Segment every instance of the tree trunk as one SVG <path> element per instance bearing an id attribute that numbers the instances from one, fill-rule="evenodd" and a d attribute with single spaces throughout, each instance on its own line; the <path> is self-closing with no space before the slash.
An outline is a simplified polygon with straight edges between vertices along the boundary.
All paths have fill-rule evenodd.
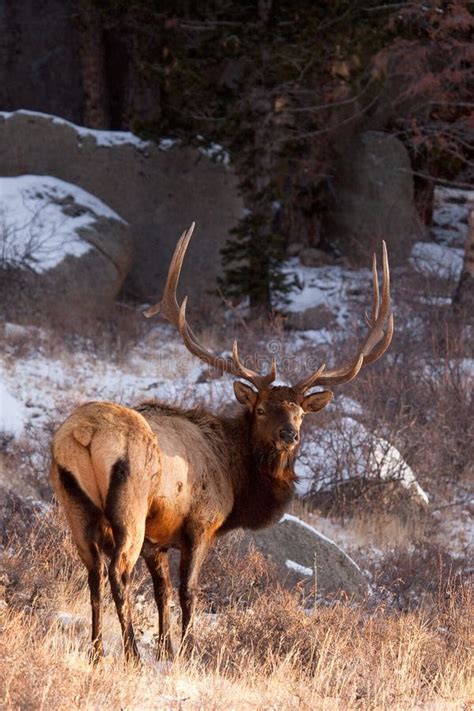
<path id="1" fill-rule="evenodd" d="M 470 319 L 474 319 L 474 206 L 472 206 L 469 214 L 468 231 L 465 248 L 465 254 L 463 268 L 456 292 L 453 298 L 453 303 L 457 311 L 463 311 Z"/>
<path id="2" fill-rule="evenodd" d="M 106 80 L 104 47 L 101 18 L 98 9 L 88 0 L 81 0 L 79 5 L 80 15 L 80 25 L 79 29 L 80 41 L 80 55 L 84 96 L 84 124 L 89 127 L 99 129 L 106 129 L 110 127 L 110 120 Z"/>

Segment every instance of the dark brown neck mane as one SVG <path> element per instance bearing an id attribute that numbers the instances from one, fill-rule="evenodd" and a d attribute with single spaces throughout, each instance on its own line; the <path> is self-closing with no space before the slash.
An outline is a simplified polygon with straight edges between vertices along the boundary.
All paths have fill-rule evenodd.
<path id="1" fill-rule="evenodd" d="M 221 533 L 239 527 L 257 529 L 269 525 L 281 516 L 294 494 L 296 479 L 293 466 L 294 462 L 294 453 L 279 451 L 273 448 L 263 448 L 252 439 L 250 414 L 246 413 L 238 417 L 224 420 L 224 429 L 228 431 L 227 445 L 229 449 L 230 468 L 235 498 L 234 508 L 221 528 Z"/>

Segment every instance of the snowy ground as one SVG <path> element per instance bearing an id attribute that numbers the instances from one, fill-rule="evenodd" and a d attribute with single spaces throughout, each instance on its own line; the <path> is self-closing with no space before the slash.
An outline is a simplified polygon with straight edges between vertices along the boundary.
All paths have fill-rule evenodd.
<path id="1" fill-rule="evenodd" d="M 463 262 L 464 248 L 467 232 L 469 211 L 474 205 L 474 191 L 469 191 L 444 188 L 435 188 L 433 223 L 429 241 L 415 243 L 409 262 L 415 273 L 425 278 L 436 277 L 453 282 L 458 282 Z M 316 306 L 323 306 L 335 311 L 338 325 L 344 327 L 352 315 L 347 307 L 351 302 L 360 301 L 364 304 L 370 285 L 370 270 L 355 270 L 337 266 L 306 267 L 301 264 L 298 258 L 293 258 L 286 262 L 285 271 L 289 277 L 295 277 L 301 289 L 292 292 L 287 309 L 291 312 L 297 313 Z M 430 296 L 430 303 L 450 303 L 450 297 L 438 297 L 441 301 L 436 302 L 436 297 Z"/>

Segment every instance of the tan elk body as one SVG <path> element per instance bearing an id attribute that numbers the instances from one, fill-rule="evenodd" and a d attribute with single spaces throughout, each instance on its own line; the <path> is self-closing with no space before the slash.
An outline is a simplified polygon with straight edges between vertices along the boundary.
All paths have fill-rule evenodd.
<path id="1" fill-rule="evenodd" d="M 172 547 L 181 550 L 179 593 L 184 637 L 192 617 L 200 568 L 214 537 L 237 527 L 261 528 L 277 520 L 291 500 L 295 485 L 294 461 L 299 444 L 303 415 L 323 409 L 333 397 L 331 391 L 309 392 L 316 386 L 332 386 L 352 380 L 364 365 L 378 359 L 389 346 L 393 332 L 393 318 L 390 312 L 389 273 L 385 244 L 383 264 L 384 278 L 382 300 L 380 304 L 375 258 L 373 268 L 374 298 L 371 318 L 366 316 L 370 333 L 353 359 L 338 369 L 327 371 L 324 365 L 293 386 L 272 386 L 277 371 L 274 361 L 270 372 L 263 376 L 243 366 L 234 342 L 232 358 L 218 357 L 202 347 L 186 319 L 186 299 L 179 305 L 175 296 L 183 258 L 193 232 L 193 226 L 180 238 L 172 261 L 162 301 L 147 312 L 148 317 L 159 311 L 177 328 L 188 350 L 212 367 L 248 381 L 251 386 L 238 381 L 233 384 L 236 398 L 245 407 L 235 416 L 216 415 L 203 408 L 185 409 L 158 402 L 145 402 L 134 410 L 110 403 L 94 402 L 79 407 L 60 427 L 53 440 L 52 482 L 65 511 L 81 558 L 88 570 L 91 596 L 93 655 L 95 659 L 103 655 L 101 601 L 106 570 L 105 558 L 110 557 L 109 580 L 121 625 L 126 655 L 138 657 L 129 598 L 130 578 L 139 555 L 143 556 L 152 577 L 159 618 L 159 642 L 166 654 L 171 652 L 169 608 L 171 589 L 167 552 Z"/>

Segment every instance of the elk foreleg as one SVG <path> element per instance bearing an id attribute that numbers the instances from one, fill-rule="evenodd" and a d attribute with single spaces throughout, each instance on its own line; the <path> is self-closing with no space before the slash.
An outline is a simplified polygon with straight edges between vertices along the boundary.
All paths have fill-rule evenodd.
<path id="1" fill-rule="evenodd" d="M 186 540 L 181 549 L 179 598 L 182 614 L 182 639 L 184 639 L 194 614 L 198 590 L 198 580 L 201 567 L 210 545 L 210 540 L 205 536 L 198 538 L 191 538 Z"/>
<path id="2" fill-rule="evenodd" d="M 169 569 L 168 555 L 166 551 L 154 549 L 145 542 L 142 553 L 153 581 L 155 599 L 158 611 L 159 622 L 158 639 L 159 651 L 170 657 L 173 655 L 172 649 L 170 627 L 170 611 L 169 606 L 172 592 L 172 588 Z"/>

